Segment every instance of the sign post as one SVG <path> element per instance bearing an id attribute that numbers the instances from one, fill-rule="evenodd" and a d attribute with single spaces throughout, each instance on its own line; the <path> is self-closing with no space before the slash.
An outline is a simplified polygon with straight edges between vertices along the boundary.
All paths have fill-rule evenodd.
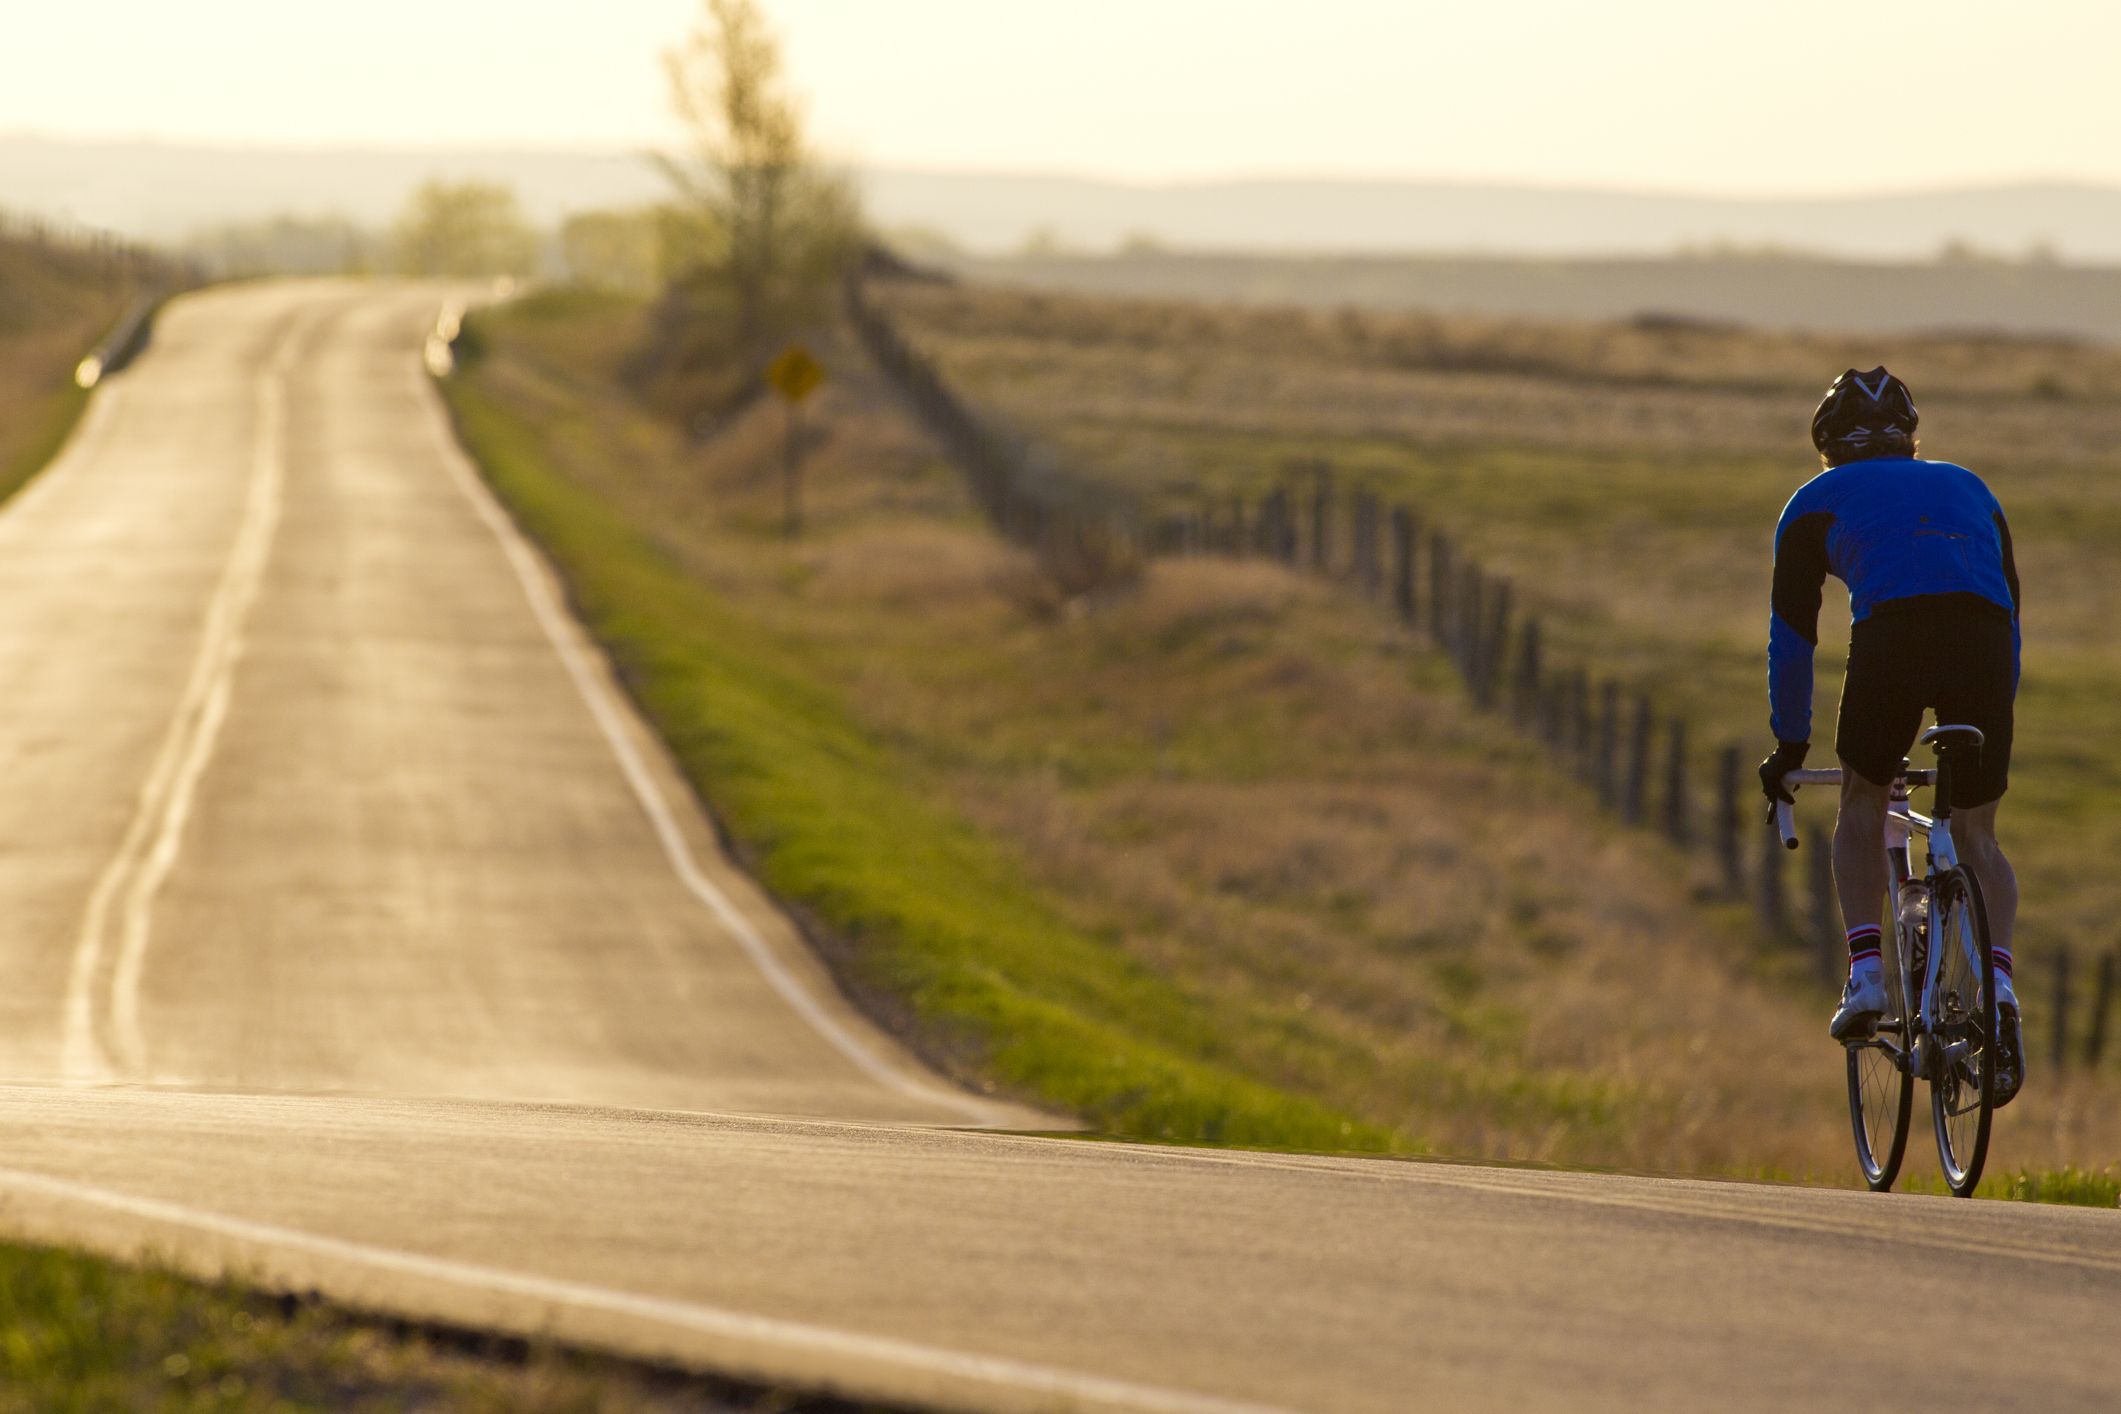
<path id="1" fill-rule="evenodd" d="M 799 534 L 802 526 L 801 493 L 801 464 L 804 448 L 802 405 L 825 380 L 825 369 L 801 344 L 790 344 L 766 366 L 766 379 L 783 400 L 786 416 L 784 451 L 784 534 L 792 540 Z"/>

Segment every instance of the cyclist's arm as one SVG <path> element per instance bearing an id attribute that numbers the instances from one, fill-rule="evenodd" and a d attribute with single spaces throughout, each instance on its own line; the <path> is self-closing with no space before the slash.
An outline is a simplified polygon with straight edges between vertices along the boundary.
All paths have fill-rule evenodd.
<path id="1" fill-rule="evenodd" d="M 1826 537 L 1832 513 L 1807 509 L 1802 493 L 1787 506 L 1777 527 L 1768 650 L 1770 725 L 1777 742 L 1801 743 L 1810 741 L 1813 686 L 1813 660 L 1823 585 L 1828 572 Z"/>
<path id="2" fill-rule="evenodd" d="M 1999 504 L 1993 515 L 1999 536 L 2003 568 L 2011 598 L 2012 620 L 2012 690 L 2015 695 L 2019 680 L 2022 656 L 2021 603 L 2021 588 L 2013 550 L 2012 539 L 2006 518 Z"/>

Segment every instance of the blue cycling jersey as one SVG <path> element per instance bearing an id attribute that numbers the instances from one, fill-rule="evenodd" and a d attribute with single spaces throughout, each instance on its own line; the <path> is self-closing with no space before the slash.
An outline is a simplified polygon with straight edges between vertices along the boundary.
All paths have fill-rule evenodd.
<path id="1" fill-rule="evenodd" d="M 1935 596 L 1973 595 L 2010 613 L 2013 631 L 2012 689 L 2015 693 L 2021 640 L 2018 624 L 2019 588 L 2008 526 L 2000 504 L 1979 477 L 1957 465 L 1908 457 L 1886 457 L 1847 462 L 1822 472 L 1799 490 L 1784 509 L 1777 529 L 1768 658 L 1771 726 L 1777 741 L 1804 742 L 1810 738 L 1814 651 L 1823 580 L 1830 573 L 1849 587 L 1853 620 L 1862 621 L 1886 604 Z"/>

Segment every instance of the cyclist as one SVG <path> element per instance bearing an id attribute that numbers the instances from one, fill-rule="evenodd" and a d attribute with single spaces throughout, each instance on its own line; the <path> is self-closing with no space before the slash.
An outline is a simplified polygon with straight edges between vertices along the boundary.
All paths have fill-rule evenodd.
<path id="1" fill-rule="evenodd" d="M 1776 529 L 1768 656 L 1771 726 L 1778 745 L 1758 772 L 1769 801 L 1792 799 L 1782 777 L 1803 764 L 1811 736 L 1814 652 L 1823 581 L 1831 573 L 1849 587 L 1853 625 L 1835 742 L 1844 777 L 1832 860 L 1850 956 L 1850 973 L 1829 1029 L 1836 1040 L 1868 1035 L 1888 1003 L 1877 922 L 1887 880 L 1881 845 L 1892 781 L 1919 733 L 1925 709 L 1935 709 L 1939 723 L 1972 724 L 1985 736 L 1978 763 L 1956 770 L 1953 782 L 1953 837 L 1984 891 L 1994 949 L 2000 1027 L 1995 1103 L 2008 1103 L 2023 1083 L 2023 1043 L 2010 944 L 2018 899 L 2015 876 L 1995 837 L 1995 818 L 2007 781 L 2021 645 L 2018 578 L 2004 510 L 1983 482 L 1963 467 L 1918 457 L 1916 406 L 1905 383 L 1882 367 L 1838 376 L 1815 411 L 1811 433 L 1824 469 L 1789 500 Z"/>

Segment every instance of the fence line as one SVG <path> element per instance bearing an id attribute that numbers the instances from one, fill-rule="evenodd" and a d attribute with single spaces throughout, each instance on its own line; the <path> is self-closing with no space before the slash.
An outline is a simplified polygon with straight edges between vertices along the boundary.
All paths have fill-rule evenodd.
<path id="1" fill-rule="evenodd" d="M 1132 578 L 1150 548 L 1138 507 L 1116 492 L 1065 474 L 1051 453 L 1014 438 L 970 408 L 947 385 L 938 371 L 868 300 L 859 276 L 844 285 L 844 310 L 866 351 L 968 480 L 984 513 L 1002 535 L 1032 551 L 1065 594 L 1087 593 Z M 1169 552 L 1205 553 L 1209 545 L 1205 511 L 1180 528 L 1181 540 L 1154 547 Z"/>
<path id="2" fill-rule="evenodd" d="M 0 209 L 0 241 L 33 246 L 92 262 L 108 273 L 129 273 L 136 267 L 160 263 L 144 248 L 113 233 L 66 220 L 58 220 Z"/>
<path id="3" fill-rule="evenodd" d="M 984 508 L 1003 532 L 1048 554 L 1055 535 L 1079 561 L 1074 578 L 1099 583 L 1155 554 L 1261 557 L 1346 585 L 1364 598 L 1386 603 L 1399 621 L 1450 657 L 1476 707 L 1506 719 L 1590 788 L 1601 808 L 1704 859 L 1725 897 L 1750 900 L 1764 935 L 1838 980 L 1845 962 L 1826 833 L 1810 832 L 1801 907 L 1791 904 L 1790 855 L 1762 821 L 1741 746 L 1727 743 L 1714 750 L 1706 777 L 1698 776 L 1695 738 L 1682 716 L 1661 710 L 1651 695 L 1609 677 L 1595 683 L 1586 666 L 1557 664 L 1538 614 L 1518 611 L 1511 581 L 1491 573 L 1415 504 L 1385 501 L 1366 486 L 1341 489 L 1335 466 L 1321 457 L 1284 462 L 1280 483 L 1256 498 L 1207 499 L 1147 522 L 1138 504 L 1085 481 L 1035 480 L 1023 453 L 972 413 L 854 284 L 849 284 L 848 312 L 871 354 L 969 477 Z M 2101 958 L 2080 1054 L 2089 1065 L 2101 1060 L 2120 964 L 2110 952 Z M 2066 953 L 2058 954 L 2050 1054 L 2060 1066 L 2070 1055 L 2071 972 Z M 1108 497 L 1104 518 L 1084 524 L 1080 507 Z"/>

